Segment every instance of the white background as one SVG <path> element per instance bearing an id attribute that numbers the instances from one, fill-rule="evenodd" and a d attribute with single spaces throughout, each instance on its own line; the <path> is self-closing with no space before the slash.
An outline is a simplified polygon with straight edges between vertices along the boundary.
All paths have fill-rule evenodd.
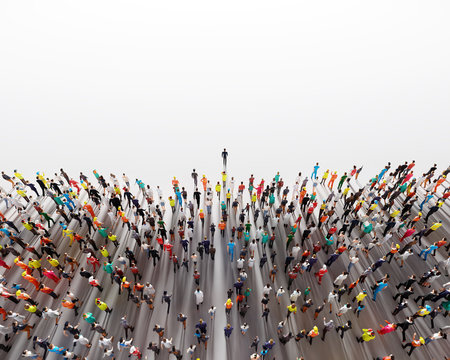
<path id="1" fill-rule="evenodd" d="M 117 175 L 124 171 L 132 178 L 141 177 L 144 182 L 168 188 L 170 177 L 188 178 L 193 167 L 217 181 L 221 170 L 220 153 L 225 145 L 229 151 L 229 173 L 240 179 L 247 179 L 250 173 L 270 179 L 278 170 L 289 181 L 299 170 L 309 174 L 316 160 L 325 168 L 346 172 L 354 164 L 366 166 L 360 178 L 366 180 L 390 161 L 395 163 L 416 159 L 418 172 L 438 162 L 439 169 L 449 166 L 450 30 L 448 1 L 154 1 L 2 1 L 0 5 L 0 73 L 1 169 L 10 173 L 17 167 L 29 178 L 38 169 L 49 175 L 61 166 L 74 175 L 81 170 L 91 176 L 93 167 L 105 175 L 112 169 Z"/>

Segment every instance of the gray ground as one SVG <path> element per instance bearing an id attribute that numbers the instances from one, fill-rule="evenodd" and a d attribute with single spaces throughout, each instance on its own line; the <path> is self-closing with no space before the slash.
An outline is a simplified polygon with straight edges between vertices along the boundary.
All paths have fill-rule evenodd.
<path id="1" fill-rule="evenodd" d="M 276 332 L 276 326 L 286 315 L 286 307 L 289 303 L 288 293 L 284 295 L 281 307 L 277 304 L 273 293 L 270 303 L 271 312 L 267 324 L 261 317 L 261 306 L 262 288 L 268 281 L 268 272 L 271 267 L 270 258 L 261 273 L 258 266 L 261 247 L 257 256 L 257 264 L 252 271 L 247 271 L 249 276 L 245 286 L 253 289 L 249 301 L 250 309 L 244 320 L 251 326 L 246 336 L 242 336 L 239 328 L 243 321 L 234 305 L 230 320 L 234 330 L 229 340 L 225 339 L 223 329 L 227 322 L 224 307 L 227 289 L 231 287 L 237 277 L 235 261 L 232 265 L 226 252 L 229 230 L 224 240 L 217 229 L 214 240 L 217 250 L 215 262 L 207 257 L 198 265 L 201 276 L 201 288 L 205 294 L 205 301 L 198 312 L 195 307 L 194 294 L 195 286 L 192 275 L 193 269 L 192 263 L 188 274 L 183 268 L 175 275 L 167 254 L 162 254 L 161 260 L 155 268 L 138 249 L 138 264 L 143 274 L 142 282 L 149 281 L 157 290 L 155 311 L 151 312 L 145 303 L 138 309 L 135 304 L 126 301 L 126 294 L 118 295 L 117 284 L 112 285 L 104 271 L 100 269 L 97 274 L 105 289 L 101 295 L 98 290 L 92 288 L 77 270 L 70 289 L 84 301 L 79 315 L 76 319 L 73 312 L 62 307 L 63 314 L 57 327 L 52 320 L 41 320 L 23 310 L 23 301 L 16 306 L 3 298 L 0 303 L 8 310 L 13 308 L 29 317 L 29 322 L 37 324 L 32 334 L 42 337 L 49 336 L 53 344 L 72 348 L 72 336 L 65 337 L 62 330 L 64 322 L 80 323 L 83 335 L 89 337 L 93 345 L 90 351 L 78 344 L 75 352 L 92 360 L 101 359 L 103 350 L 98 346 L 99 334 L 90 330 L 89 326 L 80 315 L 89 310 L 114 338 L 114 343 L 125 334 L 119 322 L 121 318 L 126 313 L 131 324 L 135 325 L 132 342 L 141 349 L 144 359 L 175 359 L 163 349 L 158 357 L 146 348 L 149 342 L 158 340 L 158 335 L 152 331 L 155 322 L 166 328 L 166 336 L 173 338 L 173 344 L 183 352 L 183 358 L 187 358 L 185 351 L 188 346 L 195 343 L 194 326 L 199 318 L 208 319 L 208 334 L 210 338 L 207 351 L 199 345 L 193 358 L 247 360 L 252 352 L 249 348 L 253 336 L 258 335 L 262 343 L 270 338 L 275 339 L 276 345 L 266 358 L 293 359 L 303 356 L 307 359 L 317 359 L 324 357 L 331 359 L 370 359 L 392 353 L 399 359 L 407 358 L 406 352 L 401 348 L 401 332 L 380 336 L 370 343 L 358 344 L 355 340 L 363 328 L 371 327 L 376 330 L 384 320 L 400 321 L 417 310 L 417 305 L 409 300 L 410 307 L 395 317 L 390 314 L 396 305 L 391 295 L 396 291 L 394 285 L 413 272 L 419 276 L 433 265 L 447 258 L 443 248 L 434 259 L 431 255 L 426 263 L 415 255 L 409 258 L 402 270 L 394 260 L 391 264 L 385 264 L 366 280 L 365 288 L 369 290 L 369 295 L 365 301 L 366 308 L 358 320 L 352 311 L 339 318 L 335 315 L 336 303 L 333 307 L 333 314 L 329 314 L 327 306 L 317 320 L 313 320 L 313 310 L 328 294 L 333 288 L 332 282 L 347 266 L 349 257 L 345 254 L 332 265 L 320 286 L 314 278 L 313 272 L 300 275 L 293 285 L 303 290 L 307 286 L 311 286 L 314 305 L 305 315 L 300 311 L 289 319 L 284 331 L 291 331 L 295 334 L 304 327 L 308 332 L 315 324 L 322 330 L 322 317 L 333 319 L 337 325 L 352 319 L 353 329 L 346 333 L 342 341 L 334 331 L 328 334 L 325 343 L 316 337 L 311 347 L 304 339 L 298 342 L 292 340 L 285 346 L 279 343 Z M 8 271 L 1 269 L 10 284 L 20 281 L 39 302 L 39 307 L 59 308 L 61 299 L 55 300 L 44 294 L 36 294 L 33 286 L 20 278 L 21 270 L 16 267 Z M 441 359 L 450 354 L 449 340 L 439 340 L 414 351 L 411 359 Z M 286 231 L 280 221 L 275 230 L 277 239 L 274 248 L 278 254 L 275 261 L 281 268 L 273 288 L 287 287 L 287 281 L 282 271 L 284 265 Z M 430 329 L 430 319 L 417 319 L 414 326 L 408 330 L 408 341 L 412 338 L 413 331 L 424 337 L 436 332 L 438 328 L 449 324 L 449 320 L 439 316 L 435 320 L 435 329 Z M 68 239 L 61 240 L 60 226 L 53 226 L 51 233 L 60 253 L 67 252 L 78 259 L 82 266 L 86 267 L 86 255 L 80 253 L 77 246 L 68 247 Z M 382 248 L 373 249 L 368 259 L 361 255 L 361 260 L 351 271 L 347 283 L 354 281 L 367 266 L 387 252 L 390 244 L 385 244 Z M 31 343 L 24 333 L 19 333 L 8 342 L 13 346 L 9 353 L 0 352 L 2 359 L 18 359 L 23 349 L 31 349 Z M 111 243 L 108 248 L 116 258 L 127 246 L 138 248 L 120 222 L 112 226 L 112 231 L 118 235 L 121 245 L 116 253 Z M 435 215 L 445 223 L 443 227 L 423 241 L 427 244 L 448 235 L 450 209 L 448 204 L 444 204 L 443 209 Z M 378 296 L 377 302 L 371 301 L 369 287 L 386 272 L 391 276 L 389 287 Z M 160 303 L 164 289 L 173 294 L 173 299 L 170 314 L 166 314 L 166 305 Z M 99 296 L 114 310 L 110 315 L 100 311 L 93 301 Z M 167 228 L 176 223 L 177 212 L 173 217 L 168 202 L 165 216 Z M 203 237 L 200 223 L 196 223 L 194 241 L 190 253 L 196 248 L 197 241 Z M 185 332 L 175 316 L 180 312 L 188 315 L 187 328 Z M 215 195 L 212 219 L 216 225 L 219 221 L 220 209 Z M 98 218 L 111 227 L 107 213 L 107 206 L 103 205 Z M 12 209 L 6 210 L 3 202 L 0 209 L 8 218 L 15 219 L 17 212 Z M 46 198 L 43 202 L 45 211 L 52 213 L 55 207 L 52 200 Z M 72 221 L 68 226 L 83 235 L 87 232 L 86 225 L 80 230 L 77 221 Z M 214 322 L 210 320 L 206 310 L 212 305 L 218 307 Z M 56 288 L 57 294 L 64 294 L 69 286 L 64 280 Z M 448 276 L 442 276 L 432 284 L 434 288 L 449 281 Z M 318 190 L 319 198 L 327 198 L 329 190 L 319 185 Z M 21 235 L 27 240 L 37 241 L 37 237 L 24 230 Z M 175 251 L 181 261 L 183 251 L 176 237 Z M 116 359 L 127 359 L 128 353 L 115 351 Z M 312 240 L 323 239 L 323 234 L 316 230 Z M 415 285 L 416 295 L 429 290 Z M 236 219 L 231 215 L 228 227 L 236 226 Z M 324 262 L 328 256 L 321 252 L 319 256 L 320 262 Z M 50 354 L 47 359 L 63 358 L 59 355 Z M 342 202 L 337 205 L 337 214 L 342 212 Z M 355 189 L 361 185 L 352 180 L 352 185 Z M 13 256 L 9 255 L 6 262 L 12 264 Z M 362 287 L 358 287 L 350 296 L 351 299 Z M 210 218 L 206 220 L 205 229 L 209 229 Z M 353 237 L 357 236 L 360 230 L 354 230 Z M 132 274 L 128 271 L 127 278 L 132 280 Z M 302 220 L 300 234 L 305 228 Z M 344 296 L 341 303 L 347 302 L 348 298 Z M 243 200 L 248 201 L 248 190 Z M 45 283 L 55 285 L 46 278 Z M 299 298 L 298 307 L 303 303 Z M 301 235 L 297 232 L 296 239 Z"/>

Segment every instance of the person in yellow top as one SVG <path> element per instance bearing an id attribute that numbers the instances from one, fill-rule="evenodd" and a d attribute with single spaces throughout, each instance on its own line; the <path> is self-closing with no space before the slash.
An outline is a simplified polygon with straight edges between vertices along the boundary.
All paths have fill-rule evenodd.
<path id="1" fill-rule="evenodd" d="M 373 331 L 374 330 L 370 328 L 368 329 L 361 329 L 363 330 L 363 334 L 359 337 L 356 338 L 358 342 L 358 343 L 367 342 L 372 340 L 375 339 L 375 332 Z"/>
<path id="2" fill-rule="evenodd" d="M 367 294 L 366 290 L 364 290 L 359 293 L 359 294 L 354 297 L 352 301 L 355 301 L 356 299 L 358 306 L 359 306 L 364 299 L 367 295 Z"/>
<path id="3" fill-rule="evenodd" d="M 231 198 L 231 194 L 229 188 L 226 194 L 227 204 L 227 206 L 230 206 Z"/>
<path id="4" fill-rule="evenodd" d="M 432 232 L 436 230 L 442 226 L 442 221 L 440 220 L 437 222 L 433 223 L 431 227 L 426 231 L 424 235 L 425 237 L 429 236 Z"/>
<path id="5" fill-rule="evenodd" d="M 43 184 L 48 188 L 49 188 L 49 186 L 46 179 L 45 180 L 45 175 L 43 172 L 42 174 L 39 172 L 37 172 L 37 178 L 42 181 Z"/>
<path id="6" fill-rule="evenodd" d="M 38 317 L 42 317 L 42 311 L 41 311 L 38 309 L 37 309 L 36 305 L 25 304 L 24 307 L 25 310 L 29 312 L 38 316 Z"/>
<path id="7" fill-rule="evenodd" d="M 227 176 L 226 172 L 224 170 L 222 173 L 222 180 L 224 188 L 226 186 Z"/>
<path id="8" fill-rule="evenodd" d="M 108 234 L 108 239 L 113 243 L 115 247 L 118 247 L 117 235 L 113 234 L 110 231 Z"/>
<path id="9" fill-rule="evenodd" d="M 173 214 L 175 211 L 175 203 L 176 203 L 174 198 L 171 196 L 169 196 L 169 203 L 171 207 L 172 211 Z"/>
<path id="10" fill-rule="evenodd" d="M 115 184 L 114 189 L 115 194 L 119 196 L 120 200 L 122 200 L 121 192 L 120 188 L 116 185 Z"/>
<path id="11" fill-rule="evenodd" d="M 323 185 L 325 184 L 327 179 L 329 175 L 329 169 L 327 169 L 323 175 L 320 184 Z"/>
<path id="12" fill-rule="evenodd" d="M 426 307 L 419 306 L 419 310 L 412 316 L 413 318 L 414 319 L 418 317 L 423 317 L 429 315 L 432 309 L 429 305 L 424 306 Z"/>
<path id="13" fill-rule="evenodd" d="M 369 208 L 366 214 L 368 217 L 378 206 L 378 202 L 376 199 L 374 202 Z"/>
<path id="14" fill-rule="evenodd" d="M 288 319 L 291 314 L 292 313 L 296 314 L 297 310 L 297 308 L 294 302 L 291 302 L 291 304 L 287 306 L 287 317 Z"/>
<path id="15" fill-rule="evenodd" d="M 39 273 L 42 278 L 42 273 L 41 264 L 40 260 L 35 259 L 31 258 L 29 258 L 28 266 L 33 269 L 39 270 L 38 271 Z"/>
<path id="16" fill-rule="evenodd" d="M 54 258 L 52 258 L 49 254 L 46 258 L 46 259 L 52 266 L 56 268 L 60 271 L 63 271 L 63 269 L 58 260 Z"/>
<path id="17" fill-rule="evenodd" d="M 39 235 L 39 234 L 32 225 L 24 220 L 21 220 L 22 224 L 25 228 L 26 229 L 33 233 L 33 235 Z"/>
<path id="18" fill-rule="evenodd" d="M 221 188 L 222 188 L 219 182 L 218 181 L 215 187 L 215 190 L 217 194 L 219 200 L 220 202 L 220 196 Z"/>
<path id="19" fill-rule="evenodd" d="M 80 182 L 82 187 L 83 187 L 84 190 L 88 191 L 88 186 L 85 181 L 81 180 Z"/>
<path id="20" fill-rule="evenodd" d="M 350 190 L 350 187 L 348 186 L 343 190 L 343 194 L 342 194 L 344 198 L 346 197 Z"/>
<path id="21" fill-rule="evenodd" d="M 26 185 L 26 180 L 25 182 L 24 178 L 21 173 L 20 173 L 16 170 L 14 170 L 14 176 L 18 179 L 22 181 L 22 183 Z"/>
<path id="22" fill-rule="evenodd" d="M 74 240 L 74 237 L 73 230 L 68 229 L 64 229 L 62 230 L 63 234 L 63 237 L 67 236 L 67 238 L 68 236 L 70 240 L 69 244 L 69 247 L 71 247 Z"/>
<path id="23" fill-rule="evenodd" d="M 100 298 L 96 298 L 95 301 L 96 305 L 100 308 L 99 309 L 108 313 L 112 312 L 113 309 L 110 309 L 106 303 L 100 300 Z"/>
<path id="24" fill-rule="evenodd" d="M 251 199 L 252 206 L 254 209 L 255 205 L 255 204 L 257 200 L 257 196 L 256 191 L 254 194 L 253 192 Z"/>
<path id="25" fill-rule="evenodd" d="M 76 198 L 74 199 L 78 198 L 78 196 L 77 192 L 72 189 L 70 189 L 69 194 L 71 198 Z"/>
<path id="26" fill-rule="evenodd" d="M 103 247 L 99 247 L 101 248 L 99 249 L 103 257 L 107 258 L 109 263 L 111 263 L 111 258 L 109 253 L 105 246 L 101 246 Z"/>
<path id="27" fill-rule="evenodd" d="M 21 188 L 17 186 L 16 189 L 17 194 L 21 196 L 23 198 L 28 202 L 30 201 L 27 195 L 26 190 L 22 189 Z"/>
<path id="28" fill-rule="evenodd" d="M 394 218 L 398 216 L 400 212 L 400 209 L 397 209 L 393 211 L 390 215 L 391 218 Z"/>
<path id="29" fill-rule="evenodd" d="M 233 303 L 231 299 L 229 297 L 224 305 L 225 305 L 226 314 L 229 315 L 233 306 Z"/>

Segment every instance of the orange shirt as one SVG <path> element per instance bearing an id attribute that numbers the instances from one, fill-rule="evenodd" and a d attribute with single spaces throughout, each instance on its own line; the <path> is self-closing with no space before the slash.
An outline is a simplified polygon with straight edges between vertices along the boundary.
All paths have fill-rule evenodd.
<path id="1" fill-rule="evenodd" d="M 67 308 L 72 309 L 74 308 L 75 304 L 69 301 L 63 301 L 62 304 L 62 306 Z"/>

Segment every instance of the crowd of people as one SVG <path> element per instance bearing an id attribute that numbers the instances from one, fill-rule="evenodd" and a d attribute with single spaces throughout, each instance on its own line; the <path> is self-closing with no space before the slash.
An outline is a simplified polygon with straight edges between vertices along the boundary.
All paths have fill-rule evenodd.
<path id="1" fill-rule="evenodd" d="M 2 171 L 0 245 L 1 335 L 0 349 L 6 353 L 18 346 L 23 358 L 44 359 L 53 353 L 64 359 L 119 359 L 122 353 L 134 358 L 168 356 L 175 359 L 206 359 L 208 343 L 215 343 L 220 335 L 228 345 L 236 335 L 248 339 L 247 349 L 231 348 L 233 359 L 274 359 L 290 343 L 296 344 L 295 359 L 307 359 L 307 349 L 334 336 L 363 346 L 384 336 L 402 344 L 404 351 L 383 353 L 383 347 L 372 357 L 382 359 L 400 358 L 423 351 L 447 340 L 450 285 L 448 281 L 450 242 L 446 239 L 445 215 L 450 189 L 447 179 L 450 167 L 440 172 L 435 164 L 425 173 L 416 175 L 414 160 L 395 167 L 389 163 L 363 186 L 358 179 L 363 167 L 353 166 L 348 172 L 322 171 L 318 162 L 310 174 L 299 173 L 293 185 L 285 184 L 279 172 L 269 181 L 262 179 L 235 180 L 227 171 L 228 152 L 222 151 L 223 169 L 218 182 L 192 171 L 192 184 L 181 184 L 175 176 L 171 182 L 172 193 L 165 197 L 159 186 L 150 186 L 140 179 L 130 180 L 125 174 L 104 176 L 94 170 L 91 176 L 68 174 L 62 169 L 50 177 L 39 171 L 28 180 L 18 171 Z M 161 313 L 179 323 L 188 344 L 182 347 L 177 329 L 149 321 L 144 331 L 150 333 L 152 341 L 140 344 L 135 335 L 138 320 Z M 220 302 L 210 304 L 213 277 L 209 275 L 221 262 L 233 275 L 233 282 L 221 284 Z M 388 297 L 395 301 L 395 307 L 382 309 L 387 317 L 376 322 L 360 319 L 370 308 L 368 302 L 379 302 Z M 51 321 L 72 342 L 69 347 L 54 342 L 56 331 L 40 323 Z M 192 306 L 180 312 L 171 309 L 176 296 L 193 299 Z M 161 281 L 152 283 L 151 279 L 168 278 L 168 267 L 178 281 L 176 292 Z M 218 312 L 225 314 L 222 334 L 211 332 Z M 407 272 L 409 258 L 421 257 L 421 268 Z M 114 312 L 119 312 L 120 325 L 107 321 Z M 130 307 L 139 315 L 130 320 Z M 402 277 L 400 282 L 393 282 L 393 273 Z M 117 294 L 117 300 L 108 304 L 112 293 Z M 26 341 L 17 341 L 22 332 L 26 333 Z M 262 340 L 253 332 L 267 335 Z M 193 334 L 185 334 L 187 328 L 193 330 Z M 258 281 L 264 285 L 258 292 Z"/>

